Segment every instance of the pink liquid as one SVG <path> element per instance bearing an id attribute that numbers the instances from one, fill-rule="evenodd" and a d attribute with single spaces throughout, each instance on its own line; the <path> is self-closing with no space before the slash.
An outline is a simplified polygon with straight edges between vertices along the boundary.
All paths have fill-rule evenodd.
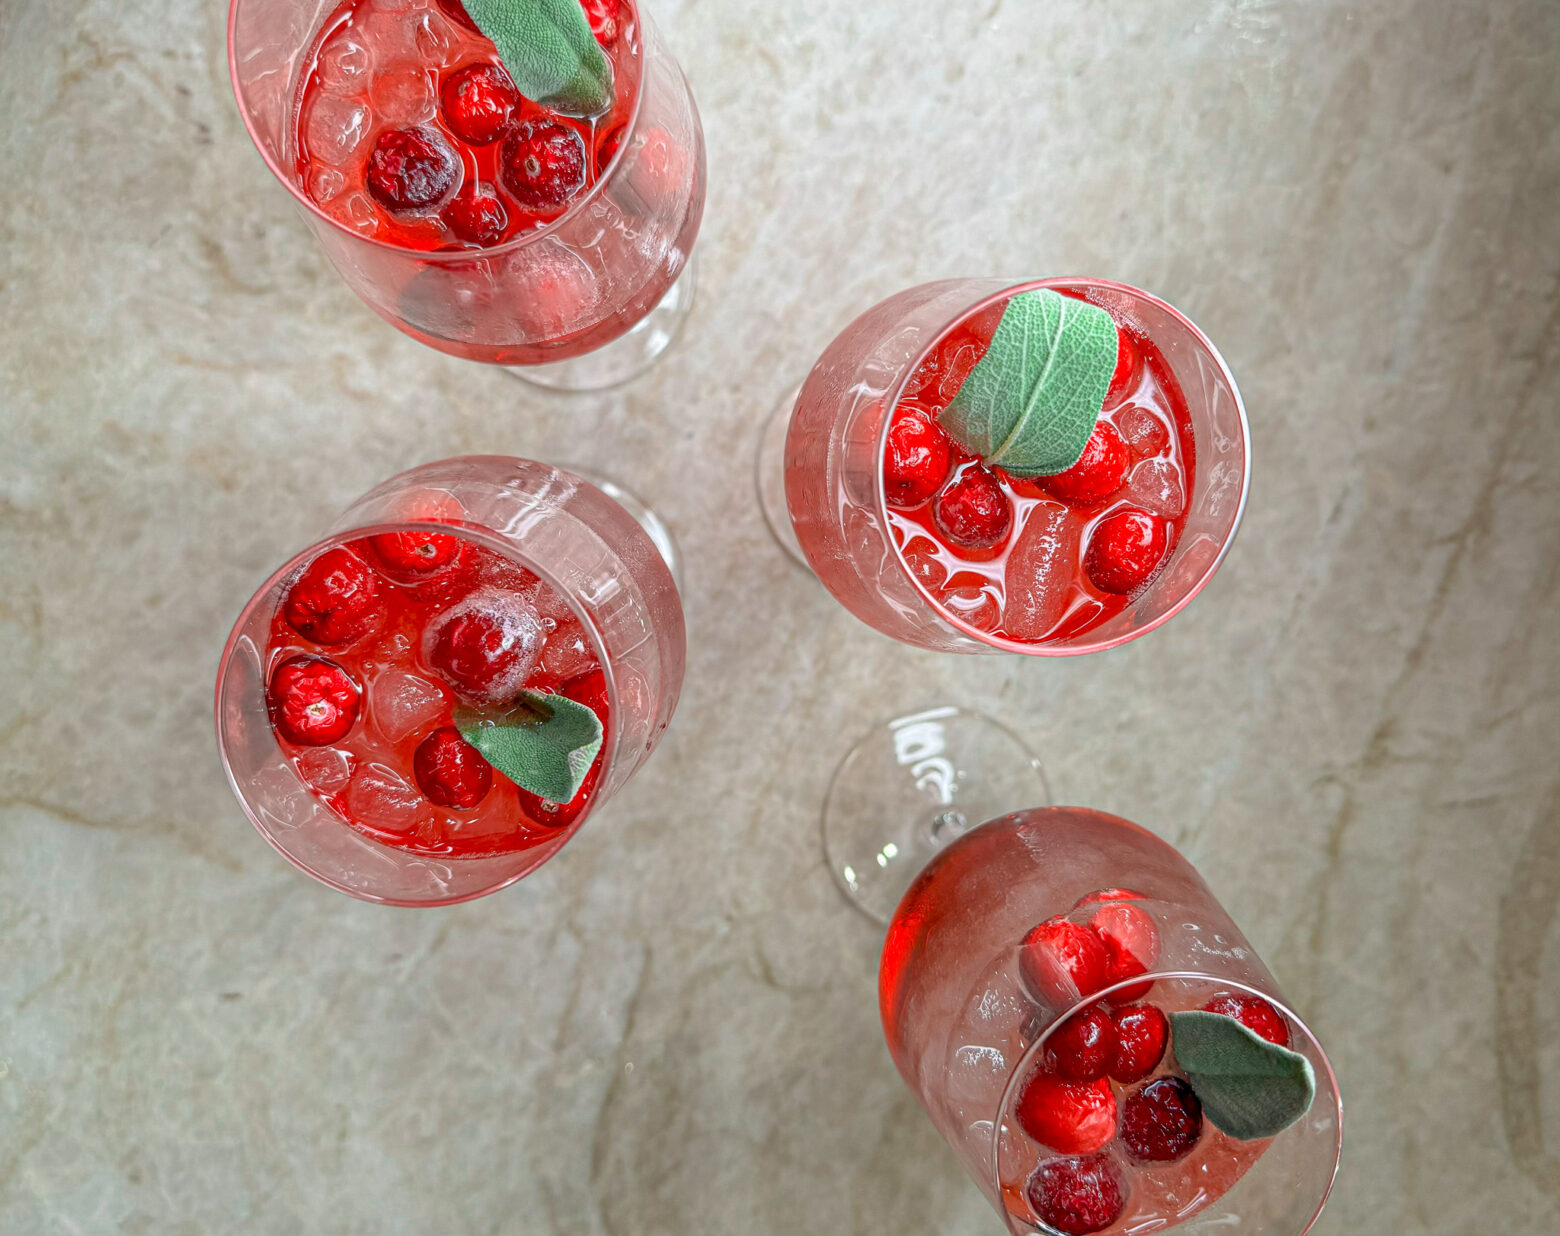
<path id="1" fill-rule="evenodd" d="M 950 1145 L 1016 1231 L 1046 1230 L 1028 1197 L 1031 1178 L 1040 1163 L 1066 1155 L 1037 1141 L 1020 1123 L 1016 1109 L 1026 1081 L 1042 1067 L 1048 1033 L 1083 1007 L 1149 1003 L 1167 1014 L 1200 1007 L 1216 994 L 1234 989 L 1276 994 L 1272 979 L 1192 868 L 1167 844 L 1120 819 L 1080 808 L 1051 808 L 1000 818 L 967 833 L 932 861 L 904 897 L 886 935 L 878 978 L 885 1039 L 901 1073 Z M 1113 1233 L 1158 1231 L 1211 1209 L 1236 1217 L 1230 1230 L 1290 1231 L 1257 1215 L 1249 1188 L 1235 1189 L 1266 1155 L 1275 1154 L 1284 1205 L 1304 1205 L 1310 1198 L 1284 1174 L 1305 1180 L 1293 1163 L 1313 1155 L 1322 1169 L 1318 1206 L 1336 1162 L 1334 1127 L 1301 1123 L 1270 1140 L 1243 1142 L 1225 1136 L 1205 1116 L 1196 1143 L 1174 1163 L 1137 1163 L 1122 1141 L 1119 1124 L 1101 1151 L 1116 1165 L 1125 1203 L 1115 1220 L 1097 1230 Z M 1157 925 L 1157 947 L 1143 979 L 1153 986 L 1113 999 L 1108 987 L 1088 1002 L 1071 995 L 1054 1005 L 1039 998 L 1024 979 L 1020 948 L 1031 927 L 1059 915 L 1084 924 L 1098 907 L 1075 903 L 1102 888 L 1126 888 L 1144 896 L 1131 902 Z M 1149 1075 L 1125 1085 L 1111 1080 L 1118 1121 L 1128 1099 L 1155 1078 L 1178 1075 L 1172 1032 L 1166 1053 Z M 1291 1022 L 1292 1046 L 1316 1058 L 1313 1042 Z M 1329 1096 L 1319 1095 L 1313 1111 L 1325 1112 Z"/>
<path id="2" fill-rule="evenodd" d="M 450 228 L 445 208 L 409 213 L 388 211 L 365 190 L 365 168 L 376 139 L 385 131 L 424 127 L 442 134 L 461 159 L 461 184 L 479 183 L 496 188 L 508 220 L 495 244 L 504 243 L 555 218 L 561 211 L 537 214 L 524 209 L 504 192 L 498 170 L 502 139 L 478 145 L 464 141 L 448 124 L 441 94 L 443 84 L 454 72 L 475 65 L 501 66 L 494 44 L 463 19 L 457 0 L 346 0 L 323 21 L 307 57 L 292 121 L 298 180 L 315 204 L 340 223 L 365 236 L 417 251 L 473 247 Z M 610 110 L 589 120 L 565 116 L 525 99 L 511 117 L 509 127 L 531 120 L 555 121 L 581 134 L 588 155 L 585 183 L 575 196 L 583 195 L 601 175 L 620 145 L 638 90 L 638 36 L 630 3 L 624 3 L 608 37 L 599 38 L 613 67 L 615 95 Z"/>
<path id="3" fill-rule="evenodd" d="M 1084 566 L 1096 527 L 1111 515 L 1126 509 L 1145 510 L 1169 522 L 1167 561 L 1183 531 L 1196 458 L 1190 417 L 1184 395 L 1158 349 L 1143 333 L 1119 326 L 1124 372 L 1112 388 L 1100 419 L 1118 432 L 1132 454 L 1121 488 L 1099 501 L 1070 503 L 1047 493 L 1044 478 L 1027 480 L 993 469 L 1014 513 L 1011 532 L 991 548 L 971 549 L 952 544 L 933 518 L 935 498 L 908 509 L 887 509 L 895 545 L 907 568 L 945 612 L 991 634 L 1035 644 L 1079 636 L 1103 624 L 1127 608 L 1132 595 L 1106 592 L 1095 585 Z M 911 377 L 897 408 L 916 408 L 934 422 L 987 351 L 1006 302 L 970 316 L 950 330 Z M 979 462 L 951 442 L 955 463 L 948 486 Z"/>

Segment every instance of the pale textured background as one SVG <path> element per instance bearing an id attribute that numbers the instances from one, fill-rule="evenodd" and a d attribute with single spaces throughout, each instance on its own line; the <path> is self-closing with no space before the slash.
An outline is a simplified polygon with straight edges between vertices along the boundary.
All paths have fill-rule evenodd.
<path id="1" fill-rule="evenodd" d="M 227 87 L 220 0 L 0 0 L 0 1232 L 996 1233 L 999 1225 L 893 1073 L 875 1019 L 875 931 L 840 900 L 820 863 L 815 814 L 842 739 L 887 714 L 944 700 L 978 704 L 1018 729 L 1042 752 L 1058 797 L 1139 819 L 1187 849 L 1331 1049 L 1348 1106 L 1344 1167 L 1323 1232 L 1543 1232 L 1560 1227 L 1560 325 L 1560 10 L 1554 3 L 958 0 L 666 0 L 655 6 L 703 106 L 711 157 L 700 300 L 681 346 L 646 381 L 606 397 L 554 398 L 419 347 L 373 318 L 333 275 L 243 134 Z M 511 891 L 452 911 L 394 912 L 351 901 L 297 876 L 253 834 L 220 778 L 209 718 L 210 681 L 228 624 L 262 577 L 379 478 L 428 458 L 475 450 L 584 462 L 627 478 L 666 514 L 686 548 L 691 657 L 684 704 L 659 755 L 556 861 Z M 920 655 L 865 630 L 776 552 L 751 501 L 749 455 L 758 422 L 845 320 L 901 285 L 963 273 L 1098 273 L 1157 290 L 1206 327 L 1239 375 L 1251 414 L 1255 465 L 1247 524 L 1213 586 L 1161 633 L 1106 655 L 1058 662 Z"/>

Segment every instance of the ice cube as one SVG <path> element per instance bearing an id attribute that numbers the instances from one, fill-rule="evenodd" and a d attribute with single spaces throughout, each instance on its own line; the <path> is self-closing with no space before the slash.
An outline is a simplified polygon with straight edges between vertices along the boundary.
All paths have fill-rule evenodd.
<path id="1" fill-rule="evenodd" d="M 1170 430 L 1163 420 L 1151 410 L 1139 405 L 1130 405 L 1115 415 L 1115 425 L 1119 433 L 1139 458 L 1160 454 L 1168 445 L 1170 440 Z"/>
<path id="2" fill-rule="evenodd" d="M 452 31 L 447 19 L 437 10 L 418 17 L 414 27 L 414 44 L 418 59 L 424 63 L 442 65 L 446 54 L 450 48 Z"/>
<path id="3" fill-rule="evenodd" d="M 995 631 L 1002 621 L 1002 607 L 992 588 L 967 585 L 946 590 L 939 595 L 945 608 L 952 614 L 980 630 L 988 632 Z"/>
<path id="4" fill-rule="evenodd" d="M 370 96 L 376 117 L 381 123 L 394 127 L 403 127 L 423 123 L 432 119 L 435 113 L 435 93 L 432 75 L 420 64 L 410 63 L 389 69 L 375 78 L 370 87 Z"/>
<path id="5" fill-rule="evenodd" d="M 307 119 L 306 142 L 311 156 L 320 163 L 333 167 L 343 166 L 364 142 L 369 130 L 369 111 L 363 104 L 353 100 L 325 95 L 315 100 Z"/>
<path id="6" fill-rule="evenodd" d="M 1124 496 L 1126 500 L 1151 512 L 1169 518 L 1178 517 L 1184 508 L 1185 502 L 1180 471 L 1173 461 L 1167 458 L 1155 457 L 1144 461 L 1136 466 L 1130 475 Z"/>
<path id="7" fill-rule="evenodd" d="M 405 832 L 414 826 L 424 806 L 424 799 L 419 791 L 393 770 L 381 764 L 371 763 L 360 769 L 352 776 L 345 794 L 347 808 L 352 818 L 365 826 L 391 832 Z"/>
<path id="8" fill-rule="evenodd" d="M 366 236 L 376 236 L 380 226 L 379 213 L 365 194 L 359 191 L 337 197 L 324 205 L 327 212 L 340 223 Z"/>
<path id="9" fill-rule="evenodd" d="M 312 199 L 319 204 L 327 203 L 337 197 L 346 186 L 345 176 L 338 170 L 331 167 L 317 165 L 310 169 L 308 180 L 308 191 Z"/>
<path id="10" fill-rule="evenodd" d="M 941 557 L 941 552 L 935 542 L 925 536 L 916 536 L 906 545 L 902 553 L 908 571 L 921 585 L 934 593 L 943 586 L 948 578 L 949 572 Z"/>
<path id="11" fill-rule="evenodd" d="M 1005 600 L 1002 624 L 1011 637 L 1022 640 L 1038 640 L 1048 633 L 1062 617 L 1076 577 L 1079 534 L 1078 520 L 1063 503 L 1044 500 L 1031 507 L 1007 560 L 1004 580 Z"/>
<path id="12" fill-rule="evenodd" d="M 316 792 L 328 796 L 339 792 L 347 785 L 356 762 L 355 757 L 348 751 L 332 747 L 306 748 L 295 757 L 294 764 L 300 778 Z"/>
<path id="13" fill-rule="evenodd" d="M 319 54 L 318 69 L 321 88 L 327 93 L 344 94 L 359 91 L 366 83 L 370 62 L 369 50 L 349 26 L 328 42 Z"/>
<path id="14" fill-rule="evenodd" d="M 440 684 L 400 669 L 385 669 L 368 682 L 368 713 L 374 724 L 386 739 L 394 744 L 420 728 L 431 727 L 442 718 L 450 704 Z"/>
<path id="15" fill-rule="evenodd" d="M 583 625 L 571 615 L 557 624 L 556 628 L 548 637 L 541 656 L 540 665 L 545 672 L 564 682 L 599 668 L 598 662 Z"/>

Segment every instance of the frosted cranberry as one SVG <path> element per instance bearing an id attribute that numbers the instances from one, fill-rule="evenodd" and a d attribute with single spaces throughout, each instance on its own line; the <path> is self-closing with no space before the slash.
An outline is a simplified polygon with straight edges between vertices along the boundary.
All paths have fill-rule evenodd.
<path id="1" fill-rule="evenodd" d="M 369 539 L 374 556 L 391 572 L 415 577 L 425 575 L 449 565 L 457 557 L 461 544 L 460 538 L 452 535 L 419 530 L 405 532 L 377 534 Z"/>
<path id="2" fill-rule="evenodd" d="M 1116 429 L 1109 422 L 1099 421 L 1095 426 L 1078 461 L 1065 471 L 1037 479 L 1038 485 L 1053 496 L 1073 506 L 1088 506 L 1098 503 L 1120 489 L 1125 480 L 1132 459 L 1130 451 Z"/>
<path id="3" fill-rule="evenodd" d="M 522 208 L 540 215 L 560 211 L 584 185 L 586 178 L 586 149 L 580 134 L 572 128 L 552 121 L 532 121 L 519 124 L 506 138 L 500 154 L 499 175 L 502 185 Z"/>
<path id="4" fill-rule="evenodd" d="M 314 747 L 330 745 L 346 735 L 357 719 L 361 702 L 361 693 L 346 671 L 332 661 L 320 657 L 300 656 L 285 660 L 273 671 L 268 690 L 268 704 L 272 723 L 280 735 L 293 745 Z"/>
<path id="5" fill-rule="evenodd" d="M 1095 527 L 1085 562 L 1090 580 L 1102 591 L 1114 594 L 1126 594 L 1141 586 L 1154 572 L 1164 557 L 1168 546 L 1168 526 L 1163 518 L 1137 508 L 1128 508 L 1105 518 Z"/>
<path id="6" fill-rule="evenodd" d="M 1185 1156 L 1195 1145 L 1202 1132 L 1203 1122 L 1200 1102 L 1189 1084 L 1179 1077 L 1164 1077 L 1149 1083 L 1126 1098 L 1123 1107 L 1121 1126 L 1122 1141 L 1133 1158 L 1142 1162 L 1173 1162 Z"/>
<path id="7" fill-rule="evenodd" d="M 455 191 L 461 175 L 461 164 L 453 149 L 441 134 L 427 127 L 386 131 L 377 139 L 368 159 L 365 182 L 369 194 L 388 210 L 397 213 L 420 212 L 436 208 Z"/>
<path id="8" fill-rule="evenodd" d="M 947 477 L 952 461 L 949 437 L 942 428 L 912 406 L 902 405 L 897 407 L 886 438 L 883 468 L 885 498 L 889 505 L 903 509 L 919 506 L 937 492 Z"/>
<path id="9" fill-rule="evenodd" d="M 1117 1010 L 1112 1017 L 1116 1040 L 1108 1075 L 1120 1083 L 1136 1082 L 1152 1073 L 1164 1055 L 1169 1035 L 1169 1021 L 1160 1009 L 1152 1005 L 1132 1005 Z"/>
<path id="10" fill-rule="evenodd" d="M 498 684 L 514 677 L 516 668 L 527 653 L 526 641 L 517 638 L 502 616 L 482 609 L 472 609 L 450 618 L 440 627 L 429 652 L 428 660 L 432 668 L 463 696 L 478 699 L 488 696 Z"/>
<path id="11" fill-rule="evenodd" d="M 1117 1110 L 1116 1101 L 1108 1081 L 1102 1078 L 1091 1082 L 1074 1082 L 1037 1070 L 1024 1085 L 1016 1103 L 1015 1114 L 1019 1125 L 1030 1138 L 1051 1149 L 1068 1154 L 1085 1154 L 1100 1150 L 1115 1134 Z"/>
<path id="12" fill-rule="evenodd" d="M 377 627 L 383 616 L 378 580 L 369 565 L 345 547 L 338 547 L 327 551 L 313 560 L 290 587 L 283 605 L 284 618 L 299 634 L 317 644 L 334 647 L 350 644 Z"/>
<path id="13" fill-rule="evenodd" d="M 1020 973 L 1031 994 L 1057 1009 L 1063 1009 L 1105 986 L 1107 980 L 1108 958 L 1104 945 L 1096 933 L 1066 918 L 1056 917 L 1040 923 L 1025 936 L 1020 953 Z"/>
<path id="14" fill-rule="evenodd" d="M 1105 1077 L 1116 1047 L 1116 1034 L 1112 1018 L 1098 1007 L 1092 1007 L 1070 1017 L 1049 1036 L 1044 1051 L 1044 1060 L 1047 1070 L 1067 1080 L 1085 1082 Z"/>
<path id="15" fill-rule="evenodd" d="M 492 784 L 492 767 L 476 748 L 466 741 L 454 726 L 444 726 L 432 732 L 417 746 L 413 759 L 414 775 L 424 795 L 436 805 L 459 809 L 473 809 L 487 796 Z"/>
<path id="16" fill-rule="evenodd" d="M 618 37 L 620 26 L 621 0 L 580 0 L 591 30 L 599 44 L 609 47 Z"/>
<path id="17" fill-rule="evenodd" d="M 460 139 L 472 145 L 488 145 L 502 136 L 514 110 L 521 104 L 521 96 L 507 70 L 501 64 L 471 64 L 450 75 L 441 86 L 441 107 L 446 125 Z"/>
<path id="18" fill-rule="evenodd" d="M 933 517 L 938 527 L 953 545 L 970 549 L 990 548 L 1001 542 L 1011 529 L 1013 518 L 1012 504 L 997 478 L 988 468 L 977 465 L 963 472 L 935 498 L 933 508 Z"/>
<path id="19" fill-rule="evenodd" d="M 502 202 L 491 186 L 483 184 L 471 184 L 462 188 L 443 210 L 442 218 L 459 239 L 468 243 L 483 246 L 495 245 L 503 239 L 508 225 L 508 214 Z"/>
<path id="20" fill-rule="evenodd" d="M 1050 1228 L 1070 1236 L 1086 1236 L 1103 1230 L 1117 1221 L 1124 1207 L 1124 1196 L 1118 1169 L 1106 1154 L 1093 1154 L 1085 1157 L 1049 1159 L 1039 1164 L 1026 1186 L 1026 1196 L 1036 1215 Z"/>
<path id="21" fill-rule="evenodd" d="M 1281 1047 L 1289 1047 L 1290 1034 L 1286 1019 L 1271 1004 L 1257 996 L 1246 994 L 1220 993 L 1201 1007 L 1205 1011 L 1232 1017 L 1261 1037 Z"/>
<path id="22" fill-rule="evenodd" d="M 1159 934 L 1156 922 L 1148 912 L 1127 902 L 1112 902 L 1101 906 L 1087 919 L 1087 924 L 1101 939 L 1107 951 L 1107 984 L 1114 984 L 1145 973 L 1157 962 L 1159 954 Z M 1152 987 L 1152 982 L 1133 985 L 1111 993 L 1112 1001 L 1131 1002 L 1142 998 Z"/>
<path id="23" fill-rule="evenodd" d="M 602 756 L 600 752 L 573 799 L 567 804 L 552 802 L 522 788 L 518 791 L 520 802 L 526 815 L 535 823 L 554 828 L 563 828 L 575 822 L 591 803 L 598 783 L 602 765 Z M 609 706 L 604 673 L 596 670 L 564 684 L 559 693 L 591 708 L 606 726 Z"/>

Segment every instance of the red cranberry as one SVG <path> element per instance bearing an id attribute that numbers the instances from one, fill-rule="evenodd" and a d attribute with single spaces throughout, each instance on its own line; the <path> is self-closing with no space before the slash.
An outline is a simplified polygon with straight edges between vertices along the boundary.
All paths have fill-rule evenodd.
<path id="1" fill-rule="evenodd" d="M 601 46 L 610 46 L 616 39 L 619 33 L 621 0 L 581 0 L 591 31 Z"/>
<path id="2" fill-rule="evenodd" d="M 491 186 L 481 183 L 464 186 L 441 212 L 444 221 L 460 240 L 480 246 L 492 246 L 503 240 L 508 224 L 508 214 L 502 202 Z"/>
<path id="3" fill-rule="evenodd" d="M 1108 409 L 1116 406 L 1134 390 L 1137 384 L 1140 362 L 1140 352 L 1129 332 L 1118 325 L 1118 359 L 1105 398 L 1103 406 Z"/>
<path id="4" fill-rule="evenodd" d="M 997 478 L 988 468 L 977 465 L 966 470 L 936 497 L 933 508 L 934 521 L 950 542 L 962 548 L 981 549 L 993 547 L 1006 537 L 1012 526 L 1013 516 L 1012 504 Z"/>
<path id="5" fill-rule="evenodd" d="M 1114 594 L 1127 594 L 1143 584 L 1154 572 L 1164 557 L 1168 544 L 1168 526 L 1163 518 L 1137 508 L 1127 508 L 1108 517 L 1096 525 L 1086 558 L 1086 568 L 1092 582 L 1102 591 Z"/>
<path id="6" fill-rule="evenodd" d="M 1035 1214 L 1050 1228 L 1070 1236 L 1084 1236 L 1101 1231 L 1115 1223 L 1124 1209 L 1124 1197 L 1118 1168 L 1106 1154 L 1095 1154 L 1079 1158 L 1052 1158 L 1041 1163 L 1030 1178 L 1026 1188 L 1026 1196 Z"/>
<path id="7" fill-rule="evenodd" d="M 1126 902 L 1112 902 L 1100 906 L 1087 920 L 1088 925 L 1101 939 L 1107 951 L 1107 984 L 1114 984 L 1147 972 L 1159 959 L 1159 934 L 1156 922 L 1148 912 L 1137 906 Z M 1112 993 L 1112 1001 L 1130 1002 L 1141 999 L 1152 986 L 1151 982 L 1131 986 Z"/>
<path id="8" fill-rule="evenodd" d="M 437 207 L 455 191 L 461 175 L 460 161 L 444 137 L 431 128 L 388 130 L 378 138 L 369 156 L 365 179 L 368 193 L 388 210 L 398 213 L 426 211 Z"/>
<path id="9" fill-rule="evenodd" d="M 320 555 L 311 562 L 289 589 L 283 607 L 284 618 L 299 634 L 317 644 L 334 647 L 350 644 L 376 628 L 383 614 L 377 577 L 365 561 L 344 547 L 337 547 Z"/>
<path id="10" fill-rule="evenodd" d="M 1261 1037 L 1281 1047 L 1289 1047 L 1290 1033 L 1286 1019 L 1271 1004 L 1257 996 L 1246 994 L 1220 993 L 1201 1007 L 1205 1011 L 1232 1017 Z"/>
<path id="11" fill-rule="evenodd" d="M 1112 1018 L 1098 1007 L 1092 1007 L 1070 1017 L 1049 1036 L 1044 1051 L 1044 1062 L 1048 1071 L 1070 1081 L 1089 1082 L 1105 1076 L 1116 1048 L 1116 1034 Z"/>
<path id="12" fill-rule="evenodd" d="M 415 577 L 423 576 L 446 566 L 455 559 L 462 543 L 456 536 L 419 530 L 377 534 L 369 539 L 373 553 L 390 572 L 406 574 Z"/>
<path id="13" fill-rule="evenodd" d="M 1143 1162 L 1173 1162 L 1185 1156 L 1195 1145 L 1202 1132 L 1203 1123 L 1200 1102 L 1189 1084 L 1180 1077 L 1162 1077 L 1147 1084 L 1126 1098 L 1123 1107 L 1121 1134 L 1123 1142 L 1134 1159 Z"/>
<path id="14" fill-rule="evenodd" d="M 1098 421 L 1078 461 L 1065 471 L 1038 479 L 1039 486 L 1053 496 L 1073 506 L 1090 506 L 1103 500 L 1120 489 L 1125 480 L 1132 459 L 1130 451 L 1116 429 L 1108 422 Z"/>
<path id="15" fill-rule="evenodd" d="M 945 431 L 913 406 L 902 405 L 896 408 L 886 440 L 883 469 L 885 496 L 888 505 L 904 509 L 918 506 L 934 495 L 947 477 L 951 464 L 950 440 Z"/>
<path id="16" fill-rule="evenodd" d="M 269 685 L 268 704 L 273 725 L 283 738 L 294 745 L 314 747 L 330 745 L 346 735 L 357 719 L 361 702 L 361 693 L 346 671 L 332 661 L 320 657 L 298 656 L 284 661 L 273 671 Z"/>
<path id="17" fill-rule="evenodd" d="M 1101 940 L 1094 932 L 1066 918 L 1056 917 L 1040 923 L 1027 934 L 1021 946 L 1020 959 L 1021 976 L 1032 994 L 1056 1009 L 1064 1009 L 1106 985 L 1109 958 Z"/>
<path id="18" fill-rule="evenodd" d="M 446 125 L 460 139 L 472 145 L 487 145 L 501 137 L 513 112 L 521 104 L 521 96 L 503 65 L 487 63 L 466 66 L 446 78 L 441 88 L 441 105 Z"/>
<path id="19" fill-rule="evenodd" d="M 523 811 L 534 823 L 554 828 L 563 828 L 575 822 L 592 802 L 603 764 L 600 753 L 586 776 L 574 798 L 566 805 L 553 802 L 521 788 L 518 794 Z M 609 710 L 605 679 L 603 671 L 595 670 L 563 685 L 560 693 L 591 708 L 605 726 Z"/>
<path id="20" fill-rule="evenodd" d="M 475 22 L 466 11 L 461 0 L 437 0 L 438 5 L 446 14 L 452 20 L 472 31 L 481 33 Z"/>
<path id="21" fill-rule="evenodd" d="M 413 760 L 413 769 L 418 784 L 425 796 L 436 805 L 464 810 L 474 808 L 487 796 L 492 784 L 492 767 L 476 748 L 466 741 L 454 726 L 444 726 L 432 732 L 417 746 Z"/>
<path id="22" fill-rule="evenodd" d="M 586 150 L 580 134 L 574 129 L 559 123 L 544 120 L 520 123 L 506 138 L 500 154 L 499 175 L 503 186 L 523 209 L 540 214 L 558 212 L 584 186 L 586 175 Z"/>
<path id="23" fill-rule="evenodd" d="M 437 627 L 427 653 L 428 665 L 465 699 L 495 705 L 518 690 L 541 648 L 542 630 L 532 611 L 509 603 L 510 596 L 495 589 L 483 589 L 472 602 L 463 602 Z"/>
<path id="24" fill-rule="evenodd" d="M 1163 1057 L 1169 1038 L 1169 1021 L 1160 1009 L 1152 1005 L 1131 1005 L 1117 1010 L 1112 1016 L 1116 1042 L 1108 1074 L 1115 1080 L 1124 1084 L 1138 1081 L 1152 1073 Z"/>
<path id="25" fill-rule="evenodd" d="M 1038 1070 L 1024 1084 L 1016 1104 L 1015 1113 L 1019 1125 L 1029 1137 L 1048 1148 L 1067 1154 L 1086 1154 L 1099 1150 L 1115 1136 L 1117 1104 L 1109 1082 L 1103 1078 L 1092 1082 L 1072 1082 Z"/>

